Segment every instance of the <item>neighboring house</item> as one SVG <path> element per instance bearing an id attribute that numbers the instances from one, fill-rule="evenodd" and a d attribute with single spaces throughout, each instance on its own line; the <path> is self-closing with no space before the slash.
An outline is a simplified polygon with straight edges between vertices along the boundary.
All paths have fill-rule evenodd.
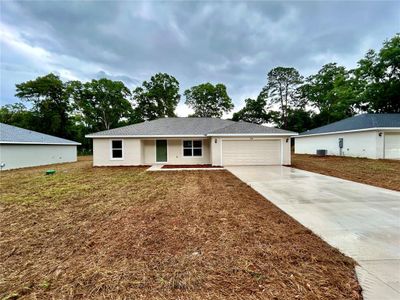
<path id="1" fill-rule="evenodd" d="M 79 143 L 72 141 L 13 126 L 0 123 L 0 161 L 2 170 L 36 166 L 59 163 L 69 162 L 73 162 L 77 160 L 77 145 L 81 145 Z"/>
<path id="2" fill-rule="evenodd" d="M 201 164 L 211 164 L 215 166 L 236 165 L 277 165 L 290 164 L 290 137 L 297 134 L 296 133 L 279 129 L 243 122 L 237 122 L 213 118 L 164 118 L 91 134 L 85 137 L 93 139 L 93 166 L 108 166 L 166 164 L 184 165 Z"/>
<path id="3" fill-rule="evenodd" d="M 295 154 L 316 154 L 317 149 L 327 150 L 327 155 L 339 155 L 357 157 L 363 157 L 375 159 L 400 159 L 400 114 L 362 114 L 304 132 L 299 135 L 295 138 Z"/>

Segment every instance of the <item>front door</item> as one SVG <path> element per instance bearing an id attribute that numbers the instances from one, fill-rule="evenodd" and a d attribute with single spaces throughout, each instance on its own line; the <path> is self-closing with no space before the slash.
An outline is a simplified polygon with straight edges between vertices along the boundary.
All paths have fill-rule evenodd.
<path id="1" fill-rule="evenodd" d="M 167 140 L 156 140 L 156 162 L 167 162 Z"/>

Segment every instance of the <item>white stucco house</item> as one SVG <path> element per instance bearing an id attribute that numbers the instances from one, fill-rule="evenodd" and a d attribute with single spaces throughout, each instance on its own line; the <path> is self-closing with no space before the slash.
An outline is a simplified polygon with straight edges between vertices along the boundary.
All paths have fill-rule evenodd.
<path id="1" fill-rule="evenodd" d="M 73 162 L 77 160 L 77 147 L 80 143 L 37 132 L 13 126 L 0 123 L 0 158 L 1 170 L 5 170 L 28 167 L 69 162 Z"/>
<path id="2" fill-rule="evenodd" d="M 316 154 L 317 149 L 326 150 L 328 155 L 338 155 L 356 157 L 362 157 L 374 159 L 400 159 L 400 114 L 362 114 L 304 132 L 295 137 L 295 154 Z"/>
<path id="3" fill-rule="evenodd" d="M 290 145 L 290 137 L 297 134 L 296 133 L 279 129 L 243 122 L 237 122 L 215 118 L 163 118 L 91 134 L 85 137 L 93 139 L 93 166 L 130 166 L 159 164 L 182 165 L 209 164 L 215 166 L 238 165 L 287 165 L 291 164 Z"/>

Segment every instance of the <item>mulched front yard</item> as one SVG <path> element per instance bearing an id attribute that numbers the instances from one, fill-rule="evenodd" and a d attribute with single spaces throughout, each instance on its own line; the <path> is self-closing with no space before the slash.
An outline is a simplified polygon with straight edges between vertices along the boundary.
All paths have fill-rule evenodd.
<path id="1" fill-rule="evenodd" d="M 53 166 L 57 174 L 48 176 L 42 175 L 46 167 L 1 172 L 0 229 L 0 298 L 20 299 L 360 299 L 360 288 L 355 278 L 354 261 L 328 245 L 310 231 L 295 221 L 227 171 L 145 172 L 145 168 L 92 168 L 90 160 L 77 163 Z"/>
<path id="2" fill-rule="evenodd" d="M 389 189 L 400 191 L 400 160 L 379 160 L 360 158 L 333 156 L 319 157 L 314 155 L 298 154 L 292 154 L 292 167 L 314 172 L 326 175 L 333 176 L 349 180 Z"/>

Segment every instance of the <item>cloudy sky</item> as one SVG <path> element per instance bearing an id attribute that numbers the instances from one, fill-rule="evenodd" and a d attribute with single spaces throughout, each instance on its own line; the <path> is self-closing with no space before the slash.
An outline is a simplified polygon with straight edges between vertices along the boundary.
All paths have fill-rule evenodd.
<path id="1" fill-rule="evenodd" d="M 256 96 L 266 81 L 266 73 L 272 68 L 278 66 L 294 66 L 305 76 L 315 72 L 325 63 L 334 62 L 353 68 L 369 48 L 379 49 L 383 41 L 400 31 L 400 2 L 378 1 L 361 1 L 311 2 L 223 1 L 154 1 L 150 2 L 124 1 L 0 1 L 1 84 L 0 97 L 2 105 L 15 102 L 15 84 L 52 72 L 59 74 L 65 80 L 78 79 L 83 81 L 104 77 L 124 81 L 130 89 L 157 72 L 167 72 L 179 80 L 182 94 L 186 88 L 205 82 L 225 83 L 237 109 L 242 107 L 244 98 Z M 177 112 L 183 117 L 188 111 L 182 100 Z"/>

